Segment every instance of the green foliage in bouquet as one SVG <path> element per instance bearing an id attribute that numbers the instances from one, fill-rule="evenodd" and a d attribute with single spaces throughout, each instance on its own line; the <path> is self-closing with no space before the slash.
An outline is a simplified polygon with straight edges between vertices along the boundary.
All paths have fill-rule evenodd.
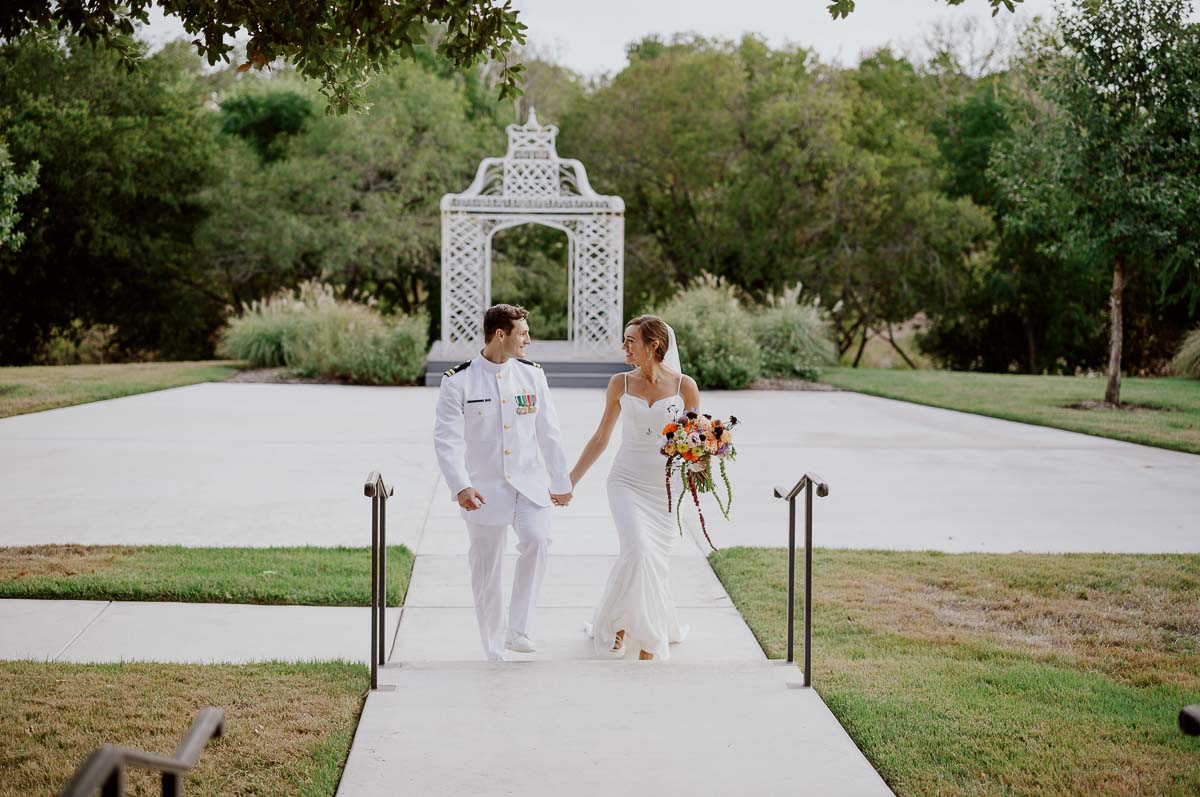
<path id="1" fill-rule="evenodd" d="M 361 303 L 341 298 L 332 286 L 311 281 L 300 285 L 296 291 L 286 290 L 244 307 L 242 313 L 229 319 L 218 346 L 221 356 L 245 360 L 262 367 L 288 367 L 301 376 L 317 376 L 363 384 L 410 384 L 421 374 L 428 346 L 428 321 L 423 314 L 408 316 L 384 316 L 370 303 Z"/>
<path id="2" fill-rule="evenodd" d="M 762 354 L 755 340 L 751 317 L 738 300 L 731 286 L 706 275 L 658 309 L 658 314 L 675 329 L 683 371 L 694 378 L 701 389 L 741 389 L 759 377 L 762 371 Z"/>
<path id="3" fill-rule="evenodd" d="M 1177 375 L 1200 379 L 1200 326 L 1186 335 L 1172 362 L 1173 369 Z"/>

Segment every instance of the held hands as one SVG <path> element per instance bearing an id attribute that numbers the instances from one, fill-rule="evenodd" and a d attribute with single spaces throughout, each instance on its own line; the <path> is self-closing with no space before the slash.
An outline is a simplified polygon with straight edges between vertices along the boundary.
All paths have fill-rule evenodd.
<path id="1" fill-rule="evenodd" d="M 476 490 L 472 487 L 462 489 L 457 495 L 456 499 L 459 505 L 467 511 L 473 511 L 481 507 L 486 502 L 483 496 Z"/>
<path id="2" fill-rule="evenodd" d="M 459 492 L 456 497 L 458 504 L 467 511 L 473 511 L 478 509 L 487 502 L 484 498 L 474 487 L 468 487 Z M 555 506 L 564 507 L 568 505 L 573 497 L 573 493 L 554 494 L 550 494 L 552 502 Z"/>

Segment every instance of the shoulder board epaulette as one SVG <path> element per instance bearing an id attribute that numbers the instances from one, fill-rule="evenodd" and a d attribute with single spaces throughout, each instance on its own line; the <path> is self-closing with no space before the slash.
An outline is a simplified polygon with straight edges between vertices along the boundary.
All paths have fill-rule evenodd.
<path id="1" fill-rule="evenodd" d="M 542 367 L 539 363 L 521 358 L 516 358 L 521 362 L 528 365 L 541 369 Z"/>
<path id="2" fill-rule="evenodd" d="M 463 362 L 444 372 L 444 377 L 450 377 L 467 368 L 472 364 L 470 360 Z"/>

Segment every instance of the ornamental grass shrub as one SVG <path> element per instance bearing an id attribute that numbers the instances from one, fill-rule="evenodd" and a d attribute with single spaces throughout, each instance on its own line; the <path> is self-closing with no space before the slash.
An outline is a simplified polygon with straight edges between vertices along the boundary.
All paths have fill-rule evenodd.
<path id="1" fill-rule="evenodd" d="M 717 279 L 705 277 L 677 295 L 659 308 L 656 312 L 675 329 L 683 371 L 693 377 L 701 389 L 742 389 L 759 377 L 762 371 L 762 355 L 754 337 L 751 316 L 738 300 L 731 287 Z"/>
<path id="2" fill-rule="evenodd" d="M 287 367 L 300 376 L 321 377 L 360 384 L 412 384 L 422 373 L 428 346 L 428 323 L 425 315 L 403 316 L 384 316 L 369 299 L 366 303 L 341 298 L 333 286 L 309 280 L 294 291 L 285 290 L 245 306 L 240 314 L 229 318 L 218 345 L 218 352 L 221 356 L 245 360 L 258 367 Z"/>
<path id="3" fill-rule="evenodd" d="M 1200 326 L 1186 335 L 1172 362 L 1173 370 L 1178 375 L 1200 379 Z"/>
<path id="4" fill-rule="evenodd" d="M 813 381 L 820 376 L 822 367 L 836 364 L 836 350 L 830 334 L 829 326 L 817 303 L 798 304 L 801 286 L 784 291 L 782 297 L 772 297 L 767 307 L 753 318 L 752 323 L 754 338 L 762 353 L 764 375 L 772 377 L 797 378 Z"/>

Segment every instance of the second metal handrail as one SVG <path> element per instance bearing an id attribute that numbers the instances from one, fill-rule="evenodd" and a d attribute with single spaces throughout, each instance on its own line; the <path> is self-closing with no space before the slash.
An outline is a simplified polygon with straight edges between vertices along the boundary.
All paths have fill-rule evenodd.
<path id="1" fill-rule="evenodd" d="M 378 689 L 378 666 L 384 665 L 386 656 L 386 506 L 387 500 L 395 491 L 386 485 L 380 472 L 371 471 L 364 486 L 364 494 L 372 500 L 372 564 L 371 631 L 371 690 Z"/>
<path id="2" fill-rule="evenodd" d="M 1200 736 L 1200 704 L 1186 706 L 1180 710 L 1178 717 L 1179 726 L 1182 732 L 1190 736 Z"/>
<path id="3" fill-rule="evenodd" d="M 222 708 L 203 708 L 198 712 L 172 757 L 107 744 L 91 752 L 62 791 L 59 797 L 92 797 L 98 789 L 104 797 L 121 797 L 126 792 L 126 767 L 131 767 L 160 772 L 162 776 L 162 797 L 178 797 L 182 792 L 182 778 L 193 769 L 208 740 L 222 735 L 224 728 L 224 712 Z"/>
<path id="4" fill-rule="evenodd" d="M 814 486 L 818 497 L 826 497 L 829 493 L 828 485 L 816 474 L 806 473 L 791 489 L 780 486 L 774 488 L 775 497 L 788 500 L 789 508 L 788 564 L 787 662 L 791 664 L 794 660 L 794 645 L 796 514 L 795 500 L 801 491 L 805 491 L 805 551 L 804 652 L 803 683 L 806 687 L 811 686 L 811 628 L 812 582 L 812 511 Z"/>

